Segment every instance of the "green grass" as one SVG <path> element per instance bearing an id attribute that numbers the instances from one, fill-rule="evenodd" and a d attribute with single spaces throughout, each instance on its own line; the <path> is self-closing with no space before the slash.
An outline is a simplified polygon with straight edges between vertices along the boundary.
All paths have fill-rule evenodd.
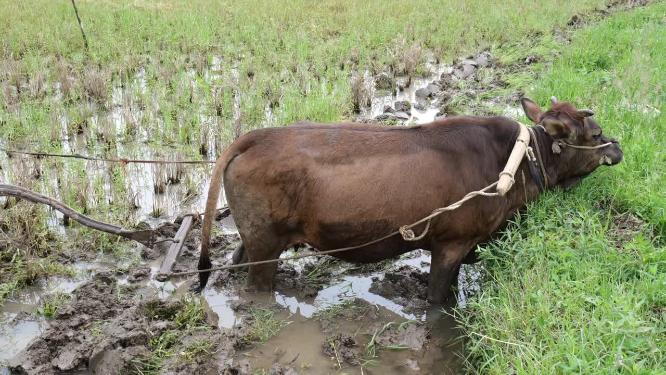
<path id="1" fill-rule="evenodd" d="M 194 342 L 186 347 L 185 349 L 181 354 L 185 361 L 191 362 L 199 358 L 209 356 L 214 353 L 215 343 L 210 340 L 206 339 L 202 339 Z"/>
<path id="2" fill-rule="evenodd" d="M 59 259 L 62 249 L 62 244 L 59 238 L 52 233 L 47 226 L 44 208 L 23 202 L 16 202 L 3 209 L 0 218 L 0 304 L 13 294 L 41 278 L 55 275 L 68 276 L 74 276 L 74 270 Z"/>
<path id="3" fill-rule="evenodd" d="M 147 148 L 160 158 L 176 154 L 183 159 L 201 159 L 200 149 L 211 137 L 218 153 L 235 137 L 234 94 L 240 95 L 241 132 L 263 126 L 265 108 L 271 105 L 276 127 L 302 120 L 335 121 L 353 117 L 351 76 L 358 73 L 408 70 L 420 73 L 427 55 L 446 60 L 487 47 L 518 43 L 530 35 L 546 34 L 555 26 L 562 25 L 573 15 L 603 6 L 607 0 L 568 0 L 558 3 L 512 0 L 498 3 L 451 0 L 402 2 L 331 0 L 319 3 L 299 0 L 287 7 L 275 0 L 245 1 L 76 1 L 91 48 L 85 52 L 70 2 L 45 0 L 14 1 L 0 0 L 0 18 L 12 21 L 0 23 L 0 143 L 11 148 L 66 152 L 63 132 L 76 147 L 75 152 L 108 157 L 130 157 Z M 8 180 L 61 200 L 79 211 L 106 222 L 128 223 L 134 208 L 134 198 L 127 186 L 127 170 L 118 165 L 91 175 L 91 164 L 83 161 L 45 160 L 38 162 L 45 175 L 29 183 L 28 168 L 7 168 Z M 73 248 L 111 252 L 125 244 L 86 229 L 67 234 L 73 239 L 67 243 Z M 110 118 L 115 107 L 111 93 L 122 86 L 129 95 L 122 99 L 126 129 L 117 132 Z M 4 280 L 0 276 L 0 298 L 27 284 L 24 280 Z M 219 57 L 218 78 L 207 79 L 204 74 Z M 14 273 L 25 267 L 8 253 L 1 256 L 12 260 Z M 145 76 L 145 91 L 135 80 L 140 71 Z M 163 206 L 152 207 L 154 217 L 164 213 Z M 189 182 L 197 192 L 201 181 Z M 202 115 L 211 123 L 201 122 Z"/>
<path id="4" fill-rule="evenodd" d="M 246 1 L 136 1 L 131 3 L 116 1 L 79 1 L 78 6 L 90 44 L 90 51 L 85 53 L 70 2 L 39 0 L 19 2 L 2 0 L 0 17 L 13 20 L 0 25 L 2 40 L 0 77 L 5 105 L 0 112 L 0 136 L 19 144 L 30 142 L 44 148 L 58 149 L 62 147 L 53 125 L 62 114 L 67 114 L 70 132 L 91 127 L 91 111 L 106 112 L 113 85 L 131 82 L 140 68 L 145 70 L 147 93 L 137 95 L 140 102 L 148 105 L 151 113 L 141 125 L 154 133 L 149 141 L 192 149 L 202 129 L 198 114 L 212 115 L 218 122 L 224 142 L 228 142 L 233 132 L 233 92 L 240 93 L 243 130 L 262 126 L 264 110 L 269 103 L 274 103 L 275 124 L 282 125 L 301 120 L 334 121 L 352 116 L 350 77 L 355 72 L 402 71 L 406 65 L 416 64 L 415 72 L 422 71 L 426 56 L 430 54 L 439 59 L 448 59 L 483 48 L 521 40 L 526 36 L 549 32 L 553 26 L 564 24 L 574 13 L 583 13 L 605 4 L 605 0 L 569 0 L 557 3 L 514 0 L 497 3 L 454 0 L 400 2 L 333 0 L 317 3 L 299 0 L 286 7 L 276 0 Z M 214 56 L 221 58 L 221 78 L 207 82 L 200 74 L 211 65 Z M 54 82 L 66 82 L 69 76 L 71 89 L 63 100 L 55 98 Z M 109 142 L 132 142 L 134 138 L 131 133 Z M 36 82 L 46 82 L 42 90 L 35 90 Z M 18 95 L 11 94 L 12 86 L 18 86 Z M 187 70 L 196 73 L 192 82 Z M 236 78 L 231 69 L 239 71 Z"/>
<path id="5" fill-rule="evenodd" d="M 27 202 L 19 201 L 3 208 L 0 217 L 0 304 L 25 287 L 35 284 L 38 280 L 54 276 L 74 277 L 77 273 L 68 260 L 82 259 L 87 260 L 94 259 L 100 252 L 111 254 L 118 262 L 119 267 L 127 267 L 139 261 L 136 251 L 128 240 L 123 240 L 118 237 L 74 224 L 68 232 L 68 236 L 61 236 L 50 228 L 47 222 L 48 214 L 44 207 Z"/>
<path id="6" fill-rule="evenodd" d="M 558 48 L 561 54 L 551 66 L 543 65 L 538 79 L 524 86 L 528 95 L 545 105 L 551 95 L 574 102 L 578 107 L 592 107 L 605 133 L 619 139 L 625 154 L 624 162 L 614 168 L 601 168 L 572 191 L 547 193 L 510 227 L 499 240 L 481 250 L 488 278 L 481 293 L 459 316 L 467 333 L 468 368 L 471 372 L 497 374 L 534 374 L 549 373 L 608 374 L 612 373 L 645 374 L 665 373 L 666 360 L 666 131 L 664 83 L 666 79 L 666 4 L 662 3 L 620 14 L 575 33 L 572 43 Z M 618 242 L 617 219 L 628 212 L 643 221 L 636 234 Z"/>
<path id="7" fill-rule="evenodd" d="M 41 307 L 36 312 L 48 319 L 52 319 L 56 314 L 59 308 L 68 303 L 71 297 L 69 294 L 61 293 L 60 292 L 52 295 L 46 296 L 41 303 Z"/>
<path id="8" fill-rule="evenodd" d="M 177 354 L 180 360 L 192 361 L 205 355 L 211 355 L 215 349 L 215 343 L 206 339 L 196 340 L 183 348 L 182 342 L 184 337 L 197 332 L 211 330 L 205 321 L 206 314 L 199 298 L 189 295 L 185 295 L 176 303 L 166 304 L 158 300 L 150 301 L 144 305 L 144 314 L 151 319 L 165 319 L 171 321 L 173 325 L 162 333 L 151 338 L 148 344 L 150 354 L 133 361 L 133 373 L 144 375 L 161 374 L 166 361 Z"/>
<path id="9" fill-rule="evenodd" d="M 252 343 L 264 343 L 274 336 L 278 334 L 281 329 L 290 323 L 289 321 L 276 317 L 274 312 L 271 310 L 263 308 L 251 308 L 249 318 L 249 328 L 244 338 L 245 341 Z"/>

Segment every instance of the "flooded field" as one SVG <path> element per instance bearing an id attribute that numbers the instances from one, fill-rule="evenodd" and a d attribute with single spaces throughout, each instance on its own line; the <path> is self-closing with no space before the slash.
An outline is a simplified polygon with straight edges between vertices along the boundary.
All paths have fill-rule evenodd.
<path id="1" fill-rule="evenodd" d="M 199 300 L 187 302 L 201 308 L 201 334 L 181 327 L 175 329 L 184 337 L 197 336 L 208 345 L 201 355 L 214 363 L 214 367 L 249 373 L 284 371 L 315 374 L 330 373 L 457 373 L 461 367 L 462 340 L 450 313 L 430 307 L 425 298 L 430 253 L 417 250 L 396 260 L 361 267 L 328 258 L 312 258 L 280 264 L 276 292 L 265 295 L 244 292 L 244 271 L 216 273 Z M 9 296 L 0 309 L 0 363 L 30 372 L 87 371 L 99 372 L 108 366 L 133 370 L 149 369 L 156 344 L 148 339 L 113 344 L 126 349 L 121 355 L 106 347 L 90 350 L 106 341 L 104 326 L 113 331 L 123 327 L 123 309 L 142 311 L 147 303 L 177 304 L 188 296 L 195 277 L 158 282 L 155 278 L 166 249 L 146 250 L 137 245 L 128 245 L 134 256 L 125 260 L 107 252 L 73 257 L 73 277 L 50 277 Z M 0 169 L 5 182 L 31 187 L 101 220 L 122 223 L 126 226 L 145 225 L 172 233 L 176 231 L 171 222 L 183 213 L 202 212 L 210 174 L 210 164 L 168 165 L 37 158 L 20 154 L 0 153 Z M 113 88 L 112 104 L 107 112 L 92 106 L 85 130 L 72 133 L 73 120 L 65 114 L 59 118 L 55 138 L 61 142 L 64 153 L 120 159 L 212 160 L 228 140 L 213 131 L 216 119 L 200 113 L 200 149 L 187 151 L 180 147 L 154 144 L 154 135 L 165 130 L 140 119 L 157 115 L 159 107 L 136 103 L 149 95 L 144 70 L 139 70 L 131 81 Z M 381 90 L 373 77 L 368 82 L 373 99 L 363 110 L 361 120 L 394 121 L 407 124 L 424 123 L 446 114 L 442 111 L 446 96 L 432 86 L 444 78 L 464 79 L 455 75 L 466 65 L 447 66 L 432 63 L 430 76 L 410 80 L 397 77 L 394 91 Z M 239 240 L 231 217 L 219 222 L 215 255 L 218 264 L 230 261 L 230 252 Z M 113 290 L 116 300 L 111 304 L 78 318 L 66 313 L 71 303 L 85 311 L 96 297 L 85 291 L 100 289 L 100 283 Z M 463 308 L 468 294 L 479 289 L 479 271 L 467 266 L 461 271 L 457 300 Z M 198 222 L 173 270 L 193 270 L 198 252 Z M 185 371 L 176 352 L 159 358 L 159 368 L 182 374 L 204 364 L 190 358 Z M 49 229 L 67 238 L 71 233 L 59 211 L 47 210 Z M 200 75 L 208 82 L 220 78 L 219 60 L 212 58 L 213 64 Z M 64 352 L 40 349 L 45 341 L 57 341 L 73 354 L 63 359 Z M 43 311 L 53 298 L 66 294 L 65 302 L 47 318 Z M 247 334 L 267 322 L 276 324 L 266 335 Z M 269 126 L 274 120 L 270 107 L 266 107 L 264 123 Z M 234 97 L 233 116 L 239 118 L 239 98 Z M 71 339 L 68 332 L 84 336 Z M 3 143 L 0 147 L 12 149 L 12 145 Z M 488 61 L 487 53 L 479 58 Z"/>

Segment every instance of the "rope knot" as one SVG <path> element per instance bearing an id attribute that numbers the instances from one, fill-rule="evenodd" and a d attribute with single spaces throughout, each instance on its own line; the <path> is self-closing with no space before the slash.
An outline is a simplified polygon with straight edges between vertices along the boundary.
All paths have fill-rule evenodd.
<path id="1" fill-rule="evenodd" d="M 399 231 L 402 237 L 405 241 L 413 241 L 415 237 L 414 231 L 408 228 L 410 227 L 406 225 L 399 227 Z"/>
<path id="2" fill-rule="evenodd" d="M 401 226 L 398 230 L 405 241 L 417 241 L 423 239 L 428 232 L 431 222 L 432 217 L 437 214 L 434 213 L 425 219 L 426 224 L 424 230 L 420 235 L 416 236 L 414 232 L 411 228 L 420 223 L 424 221 L 423 218 L 421 221 L 408 225 Z"/>

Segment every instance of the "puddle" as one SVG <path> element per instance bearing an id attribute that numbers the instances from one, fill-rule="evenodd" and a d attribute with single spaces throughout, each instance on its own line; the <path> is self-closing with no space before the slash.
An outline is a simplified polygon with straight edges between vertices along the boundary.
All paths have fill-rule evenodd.
<path id="1" fill-rule="evenodd" d="M 381 306 L 389 310 L 393 311 L 398 315 L 407 319 L 416 319 L 415 315 L 403 313 L 401 306 L 379 295 L 369 292 L 372 282 L 372 276 L 367 277 L 351 276 L 345 276 L 342 281 L 328 287 L 320 291 L 312 303 L 300 301 L 295 297 L 289 297 L 278 292 L 275 293 L 277 303 L 289 309 L 292 313 L 300 315 L 307 318 L 327 307 L 333 305 L 356 298 L 362 299 L 374 305 Z"/>
<path id="2" fill-rule="evenodd" d="M 0 327 L 0 366 L 5 362 L 12 358 L 28 345 L 30 341 L 41 334 L 47 328 L 47 322 L 37 319 L 35 320 L 22 320 L 15 322 L 3 323 Z M 2 314 L 2 319 L 13 319 L 17 315 L 7 314 Z"/>
<path id="3" fill-rule="evenodd" d="M 367 108 L 363 115 L 372 118 L 376 118 L 385 113 L 385 108 L 389 107 L 399 112 L 395 107 L 396 102 L 410 102 L 410 109 L 403 113 L 408 116 L 404 119 L 406 123 L 423 124 L 431 122 L 435 120 L 439 112 L 439 101 L 436 99 L 432 101 L 425 99 L 417 98 L 417 91 L 421 89 L 426 89 L 428 85 L 438 81 L 443 73 L 452 73 L 453 67 L 443 64 L 430 63 L 425 66 L 431 73 L 425 77 L 417 77 L 412 79 L 410 84 L 405 86 L 406 77 L 401 77 L 397 78 L 397 86 L 393 91 L 381 90 L 376 90 L 373 85 L 371 104 L 370 108 Z"/>
<path id="4" fill-rule="evenodd" d="M 380 281 L 388 274 L 406 267 L 418 273 L 430 271 L 430 252 L 419 250 L 407 254 L 380 270 L 356 274 L 355 265 L 344 263 L 331 265 L 331 274 L 325 286 L 312 297 L 302 296 L 297 292 L 279 288 L 270 295 L 245 294 L 241 287 L 223 288 L 210 287 L 203 293 L 210 310 L 215 313 L 217 327 L 230 329 L 242 320 L 242 314 L 234 311 L 234 307 L 245 303 L 265 305 L 276 304 L 285 310 L 278 316 L 290 323 L 276 335 L 264 344 L 235 356 L 235 361 L 246 361 L 255 372 L 261 369 L 267 371 L 272 367 L 291 368 L 302 374 L 345 373 L 360 373 L 362 366 L 365 373 L 407 374 L 430 373 L 454 374 L 459 372 L 462 343 L 454 318 L 438 309 L 432 309 L 426 305 L 404 306 L 376 293 L 370 291 L 374 282 Z M 343 333 L 353 337 L 356 342 L 354 349 L 362 357 L 373 334 L 390 322 L 397 324 L 408 322 L 426 327 L 427 339 L 419 350 L 384 350 L 371 360 L 363 358 L 364 367 L 360 364 L 352 365 L 338 362 L 324 353 L 322 347 L 330 335 Z M 458 305 L 463 307 L 469 297 L 480 289 L 479 282 L 480 273 L 475 266 L 464 265 L 459 277 Z M 373 313 L 367 317 L 360 313 L 339 317 L 334 317 L 325 322 L 320 318 L 335 310 L 337 306 L 343 306 L 344 310 L 367 309 Z M 287 267 L 295 269 L 300 273 L 307 273 L 307 263 L 314 259 L 291 261 Z"/>
<path id="5" fill-rule="evenodd" d="M 209 309 L 214 313 L 217 318 L 217 326 L 220 328 L 232 328 L 239 320 L 230 305 L 230 302 L 240 300 L 238 296 L 232 294 L 228 291 L 218 290 L 213 287 L 206 289 L 203 294 Z"/>
<path id="6" fill-rule="evenodd" d="M 0 364 L 9 360 L 22 350 L 35 338 L 42 334 L 49 325 L 49 320 L 38 314 L 43 298 L 58 293 L 72 294 L 79 287 L 91 279 L 92 275 L 102 270 L 108 270 L 120 264 L 107 256 L 102 256 L 91 262 L 77 262 L 69 266 L 75 270 L 76 276 L 71 278 L 61 277 L 52 277 L 47 280 L 42 280 L 33 286 L 25 288 L 15 295 L 7 299 L 0 307 Z M 176 292 L 185 284 L 185 280 L 168 281 L 163 283 L 153 279 L 157 274 L 163 258 L 161 257 L 146 264 L 150 267 L 150 276 L 145 280 L 133 283 L 137 288 L 135 292 L 137 296 L 148 296 L 155 295 L 161 299 L 166 299 Z M 117 276 L 118 285 L 129 285 L 128 276 Z"/>
<path id="7" fill-rule="evenodd" d="M 309 319 L 297 314 L 282 317 L 290 323 L 276 335 L 265 343 L 243 353 L 241 358 L 250 362 L 254 370 L 276 368 L 277 364 L 283 368 L 291 368 L 302 374 L 343 374 L 347 373 L 420 374 L 424 373 L 441 374 L 457 374 L 461 364 L 455 353 L 460 353 L 462 343 L 451 317 L 443 315 L 436 310 L 428 312 L 428 322 L 418 323 L 409 321 L 387 309 L 371 305 L 351 305 L 349 309 L 358 309 L 357 315 L 352 318 L 341 316 L 333 318 L 333 322 L 323 322 L 318 319 Z M 376 344 L 372 344 L 374 337 Z"/>

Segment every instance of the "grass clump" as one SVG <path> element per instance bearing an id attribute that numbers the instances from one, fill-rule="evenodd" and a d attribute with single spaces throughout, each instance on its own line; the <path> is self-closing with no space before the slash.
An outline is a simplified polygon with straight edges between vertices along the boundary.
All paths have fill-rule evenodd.
<path id="1" fill-rule="evenodd" d="M 331 321 L 335 319 L 339 319 L 341 317 L 345 317 L 349 318 L 357 316 L 367 309 L 367 305 L 360 306 L 357 299 L 349 299 L 337 304 L 333 304 L 325 308 L 320 310 L 313 314 L 313 318 L 317 319 L 321 321 Z"/>
<path id="2" fill-rule="evenodd" d="M 9 203 L 2 211 L 3 215 L 0 219 L 0 303 L 17 291 L 26 286 L 31 285 L 38 279 L 55 275 L 74 276 L 74 270 L 63 263 L 58 259 L 61 249 L 60 239 L 48 228 L 45 210 L 41 207 L 24 202 Z"/>
<path id="3" fill-rule="evenodd" d="M 143 306 L 144 314 L 152 319 L 161 320 L 167 320 L 173 323 L 173 327 L 150 339 L 149 346 L 150 354 L 134 361 L 135 373 L 144 375 L 161 373 L 167 360 L 177 355 L 179 360 L 191 361 L 204 355 L 208 355 L 214 353 L 215 343 L 207 339 L 195 339 L 183 348 L 183 343 L 186 338 L 199 332 L 207 332 L 210 328 L 206 323 L 206 314 L 200 299 L 190 295 L 186 295 L 179 301 L 172 303 L 168 303 L 158 300 L 149 301 Z"/>
<path id="4" fill-rule="evenodd" d="M 214 349 L 215 345 L 211 340 L 206 339 L 202 339 L 194 342 L 187 346 L 181 354 L 185 361 L 191 362 L 203 356 L 208 356 L 214 353 Z"/>
<path id="5" fill-rule="evenodd" d="M 272 310 L 261 308 L 253 308 L 248 312 L 250 313 L 249 320 L 249 328 L 244 338 L 247 342 L 254 343 L 264 343 L 274 336 L 284 327 L 290 323 L 289 321 L 277 318 Z"/>
<path id="6" fill-rule="evenodd" d="M 664 151 L 666 140 L 665 97 L 663 84 L 666 80 L 666 30 L 663 26 L 664 3 L 657 3 L 647 7 L 616 15 L 574 35 L 571 45 L 559 47 L 561 55 L 551 66 L 543 66 L 534 88 L 527 93 L 544 104 L 552 94 L 583 107 L 592 107 L 605 134 L 618 138 L 626 159 L 614 168 L 601 168 L 570 192 L 550 192 L 528 207 L 526 215 L 518 217 L 501 239 L 483 248 L 482 253 L 489 279 L 480 293 L 459 316 L 467 333 L 467 363 L 471 371 L 490 374 L 573 373 L 595 374 L 618 373 L 644 374 L 662 372 L 666 365 L 666 322 L 663 315 L 666 310 L 666 243 L 666 194 L 666 161 Z M 639 224 L 631 233 L 619 226 L 629 216 Z"/>
<path id="7" fill-rule="evenodd" d="M 37 311 L 38 314 L 43 316 L 48 319 L 52 319 L 56 314 L 59 308 L 68 303 L 72 296 L 69 294 L 59 292 L 48 296 L 41 302 L 41 307 Z"/>

